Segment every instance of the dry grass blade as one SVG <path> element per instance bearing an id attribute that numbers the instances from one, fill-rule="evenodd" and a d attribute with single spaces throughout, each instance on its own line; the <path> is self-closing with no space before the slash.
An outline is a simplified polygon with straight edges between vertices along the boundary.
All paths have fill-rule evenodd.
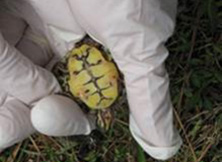
<path id="1" fill-rule="evenodd" d="M 37 162 L 38 160 L 39 162 L 39 155 L 42 159 L 46 160 L 45 159 L 41 154 L 41 152 L 39 148 L 34 139 L 30 136 L 29 138 L 32 143 L 34 147 L 38 153 L 39 154 Z"/>
<path id="2" fill-rule="evenodd" d="M 174 108 L 174 113 L 178 122 L 180 126 L 183 131 L 185 138 L 188 144 L 193 156 L 195 162 L 197 161 L 197 157 L 194 150 L 193 146 L 190 141 L 187 134 L 183 124 L 176 110 Z"/>
<path id="3" fill-rule="evenodd" d="M 18 153 L 22 145 L 22 143 L 19 143 L 15 148 L 13 151 L 12 155 L 8 158 L 6 162 L 14 162 L 16 159 Z"/>
<path id="4" fill-rule="evenodd" d="M 204 157 L 207 153 L 208 151 L 211 147 L 213 145 L 214 141 L 211 141 L 210 144 L 209 143 L 203 151 L 201 155 L 196 162 L 200 162 Z"/>

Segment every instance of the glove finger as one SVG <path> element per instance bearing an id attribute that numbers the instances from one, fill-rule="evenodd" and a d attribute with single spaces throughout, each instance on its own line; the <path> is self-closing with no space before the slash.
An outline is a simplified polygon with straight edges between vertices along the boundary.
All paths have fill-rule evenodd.
<path id="1" fill-rule="evenodd" d="M 24 33 L 23 37 L 21 39 L 16 46 L 17 49 L 25 56 L 33 62 L 33 63 L 42 67 L 44 67 L 50 62 L 53 57 L 53 53 L 50 47 L 48 42 L 45 38 L 38 34 L 33 32 L 33 31 L 29 26 Z"/>
<path id="2" fill-rule="evenodd" d="M 76 103 L 70 99 L 66 97 L 57 95 L 52 95 L 44 98 L 38 102 L 31 112 L 31 120 L 33 124 L 34 127 L 40 132 L 47 135 L 56 136 L 68 136 L 72 135 L 89 134 L 95 127 L 87 117 Z"/>
<path id="3" fill-rule="evenodd" d="M 17 98 L 28 105 L 32 104 L 47 95 L 60 91 L 60 86 L 55 78 L 52 73 L 40 67 L 33 64 L 30 60 L 25 57 L 17 50 L 13 47 L 8 44 L 0 34 L 0 55 L 1 53 L 0 62 L 0 81 L 1 85 L 0 86 L 3 90 Z"/>
<path id="4" fill-rule="evenodd" d="M 4 3 L 4 1 L 0 1 L 0 30 L 5 39 L 7 40 L 10 45 L 14 46 L 18 43 L 21 38 L 23 34 L 25 29 L 26 29 L 27 25 L 23 19 L 18 16 L 13 15 L 11 12 L 4 9 L 2 8 L 5 7 L 2 3 Z"/>

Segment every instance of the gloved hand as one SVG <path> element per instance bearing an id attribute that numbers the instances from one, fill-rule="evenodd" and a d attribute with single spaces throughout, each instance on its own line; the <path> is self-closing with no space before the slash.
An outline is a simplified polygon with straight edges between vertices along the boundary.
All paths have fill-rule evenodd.
<path id="1" fill-rule="evenodd" d="M 174 28 L 174 21 L 176 10 L 176 0 L 171 1 L 163 0 L 134 0 L 128 1 L 108 0 L 66 0 L 66 6 L 64 0 L 48 0 L 43 2 L 36 0 L 31 1 L 31 3 L 46 24 L 53 24 L 48 26 L 48 31 L 53 33 L 55 39 L 62 44 L 69 49 L 69 44 L 75 42 L 76 31 L 85 32 L 98 41 L 110 49 L 112 54 L 120 69 L 123 73 L 125 77 L 125 81 L 130 109 L 130 128 L 133 135 L 136 140 L 144 149 L 150 155 L 155 158 L 164 160 L 173 156 L 178 150 L 181 144 L 181 139 L 173 125 L 173 115 L 169 92 L 169 81 L 167 73 L 164 67 L 164 61 L 168 55 L 168 51 L 164 46 L 165 42 L 172 33 Z M 74 31 L 66 20 L 72 18 L 72 21 L 77 20 L 77 25 L 79 30 Z M 54 14 L 60 11 L 60 15 Z M 73 35 L 68 36 L 72 31 Z"/>
<path id="2" fill-rule="evenodd" d="M 61 90 L 57 81 L 50 71 L 44 69 L 53 57 L 51 49 L 46 38 L 47 34 L 41 22 L 35 12 L 29 12 L 32 11 L 31 6 L 25 3 L 15 2 L 16 11 L 12 12 L 8 10 L 6 11 L 2 8 L 4 1 L 1 1 L 0 6 L 0 150 L 4 149 L 26 138 L 35 131 L 33 126 L 41 127 L 46 124 L 57 125 L 59 129 L 64 128 L 64 135 L 69 134 L 88 134 L 92 128 L 87 118 L 73 101 L 64 97 L 60 97 L 53 95 Z M 56 111 L 50 112 L 46 118 L 38 115 L 42 112 L 46 112 L 52 107 L 57 108 Z M 63 120 L 55 120 L 63 113 L 69 114 L 70 118 Z M 48 107 L 43 107 L 44 111 L 39 111 L 39 107 L 42 108 L 41 103 L 45 103 L 47 101 Z M 57 133 L 55 129 L 51 126 L 50 132 Z M 30 111 L 34 105 L 33 112 Z M 50 101 L 53 101 L 52 105 Z M 61 113 L 60 110 L 64 110 Z"/>
<path id="3" fill-rule="evenodd" d="M 0 10 L 0 78 L 0 89 L 1 91 L 0 98 L 0 149 L 8 147 L 20 141 L 28 136 L 35 131 L 31 123 L 30 118 L 30 108 L 39 100 L 45 96 L 60 91 L 60 88 L 56 80 L 52 74 L 39 66 L 38 65 L 44 66 L 49 60 L 51 56 L 43 49 L 36 44 L 32 41 L 30 41 L 29 37 L 32 33 L 30 28 L 21 18 L 13 16 L 7 12 Z M 20 50 L 23 54 L 23 55 L 18 51 Z"/>

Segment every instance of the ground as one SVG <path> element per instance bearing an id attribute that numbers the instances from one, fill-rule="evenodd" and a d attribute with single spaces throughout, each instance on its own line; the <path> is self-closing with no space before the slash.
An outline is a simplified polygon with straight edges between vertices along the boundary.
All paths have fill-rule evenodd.
<path id="1" fill-rule="evenodd" d="M 175 124 L 179 130 L 184 143 L 178 154 L 167 162 L 222 162 L 222 10 L 222 1 L 218 0 L 181 0 L 179 4 L 176 29 L 174 34 L 166 44 L 170 52 L 166 65 L 169 72 L 171 83 L 170 87 L 172 99 L 174 106 Z M 95 162 L 158 162 L 144 153 L 134 140 L 131 135 L 128 128 L 128 110 L 124 95 L 122 100 L 119 104 L 118 115 L 113 129 L 108 132 L 103 138 L 99 137 L 100 141 L 99 146 L 90 146 L 93 150 L 83 152 L 81 148 L 85 148 L 84 142 L 84 138 L 80 140 L 75 140 L 64 138 L 54 138 L 36 134 L 23 142 L 6 150 L 0 157 L 0 162 Z M 83 160 L 77 160 L 82 156 Z"/>

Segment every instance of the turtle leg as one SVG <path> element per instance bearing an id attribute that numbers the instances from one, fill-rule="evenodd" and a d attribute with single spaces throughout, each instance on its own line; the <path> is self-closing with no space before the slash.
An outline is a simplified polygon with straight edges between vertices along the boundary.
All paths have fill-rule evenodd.
<path id="1" fill-rule="evenodd" d="M 98 110 L 97 119 L 97 124 L 98 126 L 106 131 L 110 128 L 113 122 L 114 116 L 112 110 L 109 108 L 102 110 Z"/>

